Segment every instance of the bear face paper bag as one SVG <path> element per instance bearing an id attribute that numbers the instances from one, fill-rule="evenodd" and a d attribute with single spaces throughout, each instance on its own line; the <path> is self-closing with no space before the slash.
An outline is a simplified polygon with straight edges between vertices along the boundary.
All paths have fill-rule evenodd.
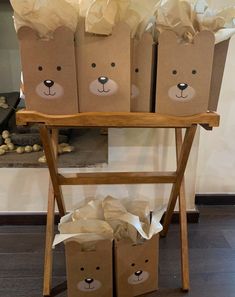
<path id="1" fill-rule="evenodd" d="M 75 57 L 74 40 L 74 33 L 69 29 L 65 27 L 61 27 L 55 30 L 52 39 L 48 40 L 39 39 L 36 32 L 32 29 L 28 27 L 21 27 L 17 32 L 20 45 L 22 67 L 23 71 L 24 86 L 25 94 L 26 108 L 48 114 L 73 114 L 78 112 L 78 106 L 77 89 Z"/>
<path id="2" fill-rule="evenodd" d="M 107 36 L 85 33 L 84 26 L 84 21 L 80 21 L 79 24 L 76 36 L 76 53 L 78 62 L 77 67 L 79 92 L 79 107 L 81 112 L 96 111 L 130 111 L 130 97 L 131 93 L 130 70 L 130 29 L 126 24 L 122 23 L 115 26 L 111 35 Z"/>
<path id="3" fill-rule="evenodd" d="M 129 297 L 141 295 L 150 292 L 154 291 L 158 289 L 158 255 L 159 251 L 158 247 L 159 239 L 159 235 L 155 234 L 150 240 L 145 240 L 143 243 L 135 245 L 129 240 L 125 240 L 115 241 L 115 269 L 116 285 L 117 297 Z"/>
<path id="4" fill-rule="evenodd" d="M 134 39 L 132 43 L 132 70 L 131 77 L 132 81 L 131 104 L 131 111 L 142 112 L 148 112 L 152 111 L 152 94 L 153 90 L 152 85 L 152 75 L 155 63 L 154 54 L 154 50 L 155 44 L 153 44 L 153 39 L 151 33 L 145 32 L 139 40 Z"/>
<path id="5" fill-rule="evenodd" d="M 66 257 L 67 284 L 68 288 L 68 297 L 95 297 L 99 296 L 106 297 L 112 297 L 112 241 L 108 240 L 102 240 L 98 241 L 95 245 L 95 250 L 83 251 L 81 246 L 77 241 L 71 240 L 65 243 Z"/>
<path id="6" fill-rule="evenodd" d="M 186 115 L 191 115 L 206 112 L 208 108 L 208 106 L 213 59 L 214 45 L 214 34 L 209 31 L 202 31 L 195 36 L 192 43 L 184 43 L 183 41 L 179 41 L 175 33 L 171 31 L 165 31 L 159 35 L 158 57 L 157 78 L 156 112 L 164 114 L 183 116 Z"/>

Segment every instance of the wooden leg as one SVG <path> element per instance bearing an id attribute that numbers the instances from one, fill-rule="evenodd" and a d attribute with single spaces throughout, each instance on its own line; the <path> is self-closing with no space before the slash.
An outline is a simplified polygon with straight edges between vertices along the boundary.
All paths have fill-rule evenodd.
<path id="1" fill-rule="evenodd" d="M 49 182 L 48 199 L 47 217 L 46 234 L 45 248 L 44 265 L 44 269 L 43 292 L 43 296 L 50 296 L 52 284 L 52 276 L 53 258 L 53 254 L 52 247 L 54 235 L 54 228 L 55 206 L 55 201 L 56 197 L 55 196 L 53 186 L 51 178 Z M 50 149 L 50 153 L 54 158 L 54 167 L 57 157 L 58 133 L 58 129 L 52 129 L 52 132 L 49 145 L 46 149 Z M 60 210 L 60 215 L 64 215 L 62 214 L 65 213 L 65 208 L 63 202 L 63 196 L 59 197 L 57 202 L 61 200 L 62 203 L 58 203 L 58 207 Z M 45 130 L 43 130 L 43 133 L 41 133 L 43 144 L 48 140 L 44 136 Z M 49 138 L 49 132 L 47 129 L 47 135 Z M 48 150 L 47 153 L 48 156 Z"/>
<path id="2" fill-rule="evenodd" d="M 191 127 L 186 129 L 186 131 L 180 154 L 177 169 L 177 175 L 176 182 L 173 184 L 167 209 L 164 217 L 163 228 L 162 233 L 161 231 L 161 236 L 166 236 L 172 217 L 176 203 L 179 193 L 181 184 L 184 174 L 188 159 L 197 127 L 197 125 L 192 125 Z"/>
<path id="3" fill-rule="evenodd" d="M 53 189 L 51 181 L 49 182 L 48 201 L 47 217 L 46 234 L 45 248 L 44 265 L 44 271 L 43 292 L 43 296 L 50 296 L 52 281 L 52 271 L 53 259 L 52 246 L 54 235 L 54 225 L 55 205 L 55 198 Z"/>
<path id="4" fill-rule="evenodd" d="M 50 174 L 51 180 L 53 186 L 54 194 L 56 198 L 57 203 L 60 216 L 64 216 L 66 211 L 65 212 L 65 207 L 62 193 L 61 188 L 59 184 L 57 174 L 58 176 L 58 172 L 56 164 L 56 159 L 55 150 L 54 152 L 55 145 L 52 140 L 49 133 L 48 128 L 44 125 L 43 124 L 40 128 L 40 134 L 43 145 L 44 150 Z M 54 133 L 55 133 L 56 129 L 53 129 Z"/>
<path id="5" fill-rule="evenodd" d="M 189 256 L 188 247 L 187 216 L 186 207 L 185 192 L 185 188 L 184 179 L 183 177 L 182 181 L 179 194 L 179 203 L 180 225 L 181 247 L 181 265 L 182 283 L 182 287 L 183 291 L 188 291 L 190 287 L 189 274 Z M 182 129 L 180 128 L 175 128 L 176 149 L 177 165 L 179 165 L 180 152 L 182 147 Z"/>

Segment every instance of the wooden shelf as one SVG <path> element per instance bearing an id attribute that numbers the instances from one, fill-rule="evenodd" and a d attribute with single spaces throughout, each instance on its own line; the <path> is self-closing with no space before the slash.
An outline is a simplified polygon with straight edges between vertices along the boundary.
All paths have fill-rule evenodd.
<path id="1" fill-rule="evenodd" d="M 211 112 L 188 116 L 181 117 L 177 116 L 171 116 L 154 113 L 110 112 L 93 112 L 79 113 L 71 115 L 48 115 L 32 111 L 21 110 L 16 113 L 16 120 L 18 125 L 26 125 L 32 123 L 38 123 L 40 126 L 40 133 L 47 161 L 50 177 L 50 183 L 48 197 L 47 226 L 46 235 L 43 296 L 49 296 L 51 292 L 52 270 L 52 244 L 55 209 L 55 200 L 57 203 L 58 209 L 61 216 L 65 215 L 66 211 L 61 185 L 121 184 L 172 183 L 172 187 L 166 211 L 163 222 L 163 228 L 161 235 L 166 237 L 177 200 L 179 198 L 180 225 L 181 231 L 181 259 L 182 287 L 183 291 L 189 291 L 189 269 L 187 227 L 186 206 L 184 186 L 184 175 L 189 156 L 198 125 L 200 125 L 204 128 L 210 130 L 214 127 L 218 127 L 220 118 L 218 114 Z M 58 127 L 91 127 L 134 128 L 175 128 L 175 133 L 177 162 L 176 171 L 154 172 L 98 172 L 67 174 L 62 175 L 58 172 L 57 163 Z M 182 128 L 186 128 L 183 138 Z"/>
<path id="2" fill-rule="evenodd" d="M 73 127 L 115 127 L 119 128 L 124 127 L 128 128 L 135 127 L 151 128 L 152 127 L 165 128 L 163 127 L 186 128 L 191 126 L 194 124 L 199 124 L 206 128 L 210 129 L 213 127 L 218 127 L 220 118 L 218 114 L 213 112 L 204 113 L 191 116 L 172 116 L 153 113 L 119 112 L 88 112 L 69 115 L 48 115 L 33 111 L 21 110 L 16 113 L 17 125 L 25 125 L 29 123 L 40 123 L 54 127 L 66 126 Z"/>
<path id="3" fill-rule="evenodd" d="M 143 183 L 141 184 L 148 183 L 174 183 L 177 177 L 176 172 L 111 172 L 99 173 L 76 173 L 75 176 L 67 175 L 63 174 L 59 174 L 58 179 L 60 185 L 77 185 L 112 184 L 136 184 Z"/>

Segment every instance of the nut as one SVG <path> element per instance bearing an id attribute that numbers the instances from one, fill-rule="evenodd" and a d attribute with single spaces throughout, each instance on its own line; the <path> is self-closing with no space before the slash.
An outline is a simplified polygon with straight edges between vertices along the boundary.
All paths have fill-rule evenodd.
<path id="1" fill-rule="evenodd" d="M 4 139 L 6 140 L 5 141 L 4 140 L 5 144 L 7 144 L 11 143 L 11 139 L 9 137 Z"/>
<path id="2" fill-rule="evenodd" d="M 9 138 L 10 134 L 8 130 L 4 130 L 2 133 L 2 138 L 7 139 L 5 138 Z"/>
<path id="3" fill-rule="evenodd" d="M 6 151 L 8 151 L 8 145 L 4 144 L 5 145 L 1 145 L 0 148 Z"/>
<path id="4" fill-rule="evenodd" d="M 42 163 L 46 163 L 46 158 L 44 154 L 43 156 L 41 156 L 38 160 L 38 162 Z"/>
<path id="5" fill-rule="evenodd" d="M 25 149 L 24 151 L 24 147 L 18 147 L 16 150 L 16 152 L 20 154 L 24 153 Z"/>
<path id="6" fill-rule="evenodd" d="M 66 152 L 70 152 L 74 151 L 74 147 L 72 146 L 65 146 L 67 147 L 63 147 L 62 150 L 63 154 L 64 152 L 68 153 Z"/>
<path id="7" fill-rule="evenodd" d="M 40 145 L 36 144 L 34 144 L 33 147 L 32 147 L 34 152 L 38 152 L 39 151 L 42 149 Z"/>
<path id="8" fill-rule="evenodd" d="M 6 98 L 4 96 L 0 96 L 0 104 L 5 103 L 6 102 Z"/>
<path id="9" fill-rule="evenodd" d="M 7 144 L 9 150 L 12 151 L 13 151 L 15 147 L 13 143 L 8 143 L 10 144 Z"/>
<path id="10" fill-rule="evenodd" d="M 0 148 L 0 155 L 3 155 L 7 152 L 5 150 Z"/>
<path id="11" fill-rule="evenodd" d="M 10 106 L 6 103 L 2 103 L 1 105 L 0 103 L 0 107 L 2 107 L 4 109 L 8 109 L 9 107 Z"/>
<path id="12" fill-rule="evenodd" d="M 27 145 L 26 147 L 25 145 L 25 152 L 29 153 L 33 151 L 33 150 L 32 146 Z"/>

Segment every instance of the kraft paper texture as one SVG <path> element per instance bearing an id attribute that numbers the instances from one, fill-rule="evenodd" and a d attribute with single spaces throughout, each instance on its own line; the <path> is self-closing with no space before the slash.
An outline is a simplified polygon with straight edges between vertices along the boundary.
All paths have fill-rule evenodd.
<path id="1" fill-rule="evenodd" d="M 106 297 L 113 297 L 113 284 L 112 245 L 112 241 L 107 240 L 103 240 L 98 242 L 94 245 L 94 250 L 88 251 L 84 251 L 82 246 L 77 241 L 71 240 L 66 242 L 65 246 L 66 258 L 66 269 L 67 275 L 68 297 L 95 297 L 99 296 Z"/>
<path id="2" fill-rule="evenodd" d="M 88 112 L 93 111 L 97 112 L 104 111 L 110 112 L 115 111 L 122 112 L 126 112 L 130 111 L 131 83 L 131 43 L 129 27 L 124 23 L 117 24 L 113 30 L 112 35 L 104 36 L 85 33 L 84 28 L 84 19 L 81 19 L 79 23 L 78 29 L 75 35 L 76 42 L 77 74 L 78 78 L 79 106 L 80 112 Z"/>
<path id="3" fill-rule="evenodd" d="M 74 44 L 74 34 L 69 28 L 63 27 L 56 29 L 53 33 L 53 39 L 47 40 L 39 39 L 36 31 L 29 27 L 21 27 L 17 33 L 19 41 L 24 84 L 24 88 L 26 107 L 27 109 L 41 112 L 47 114 L 72 114 L 78 112 L 77 86 Z"/>
<path id="4" fill-rule="evenodd" d="M 154 291 L 158 289 L 158 268 L 159 246 L 159 235 L 155 234 L 150 240 L 144 240 L 141 244 L 134 245 L 128 240 L 115 241 L 114 257 L 115 261 L 116 294 L 117 297 L 130 297 L 137 296 L 148 293 Z"/>
<path id="5" fill-rule="evenodd" d="M 156 112 L 164 114 L 182 116 L 191 115 L 206 112 L 208 108 L 209 97 L 210 93 L 210 85 L 213 61 L 214 45 L 214 34 L 209 31 L 202 31 L 196 35 L 192 43 L 179 43 L 176 34 L 171 31 L 166 31 L 160 34 L 158 53 L 158 66 L 156 104 Z"/>
<path id="6" fill-rule="evenodd" d="M 131 101 L 131 111 L 144 112 L 150 112 L 152 109 L 152 102 L 151 98 L 152 90 L 151 88 L 152 84 L 152 78 L 153 80 L 152 73 L 153 69 L 155 60 L 153 55 L 154 55 L 153 47 L 154 47 L 152 34 L 146 31 L 139 40 L 135 39 L 132 40 L 132 53 L 131 78 L 132 82 Z"/>

